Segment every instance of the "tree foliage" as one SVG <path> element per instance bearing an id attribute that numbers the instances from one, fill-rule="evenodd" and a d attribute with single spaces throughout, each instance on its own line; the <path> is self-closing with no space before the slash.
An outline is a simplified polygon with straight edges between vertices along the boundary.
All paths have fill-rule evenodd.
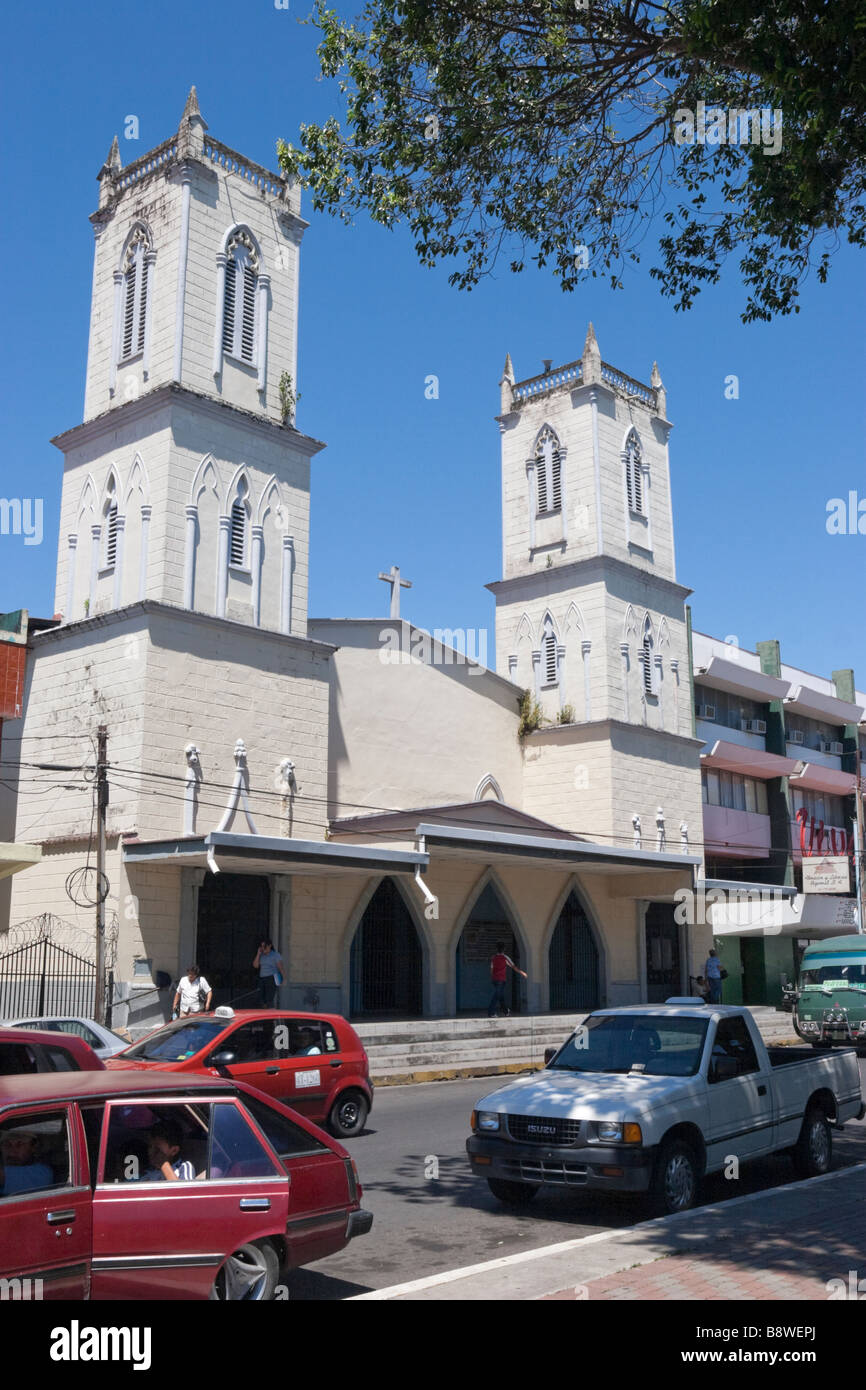
<path id="1" fill-rule="evenodd" d="M 463 0 L 459 5 L 432 0 L 370 0 L 357 20 L 346 21 L 318 0 L 319 60 L 324 76 L 339 79 L 345 100 L 344 117 L 302 127 L 299 147 L 279 142 L 280 166 L 310 188 L 314 207 L 349 219 L 362 210 L 387 227 L 407 222 L 421 263 L 452 262 L 451 283 L 468 290 L 504 260 L 517 272 L 530 260 L 550 268 L 566 290 L 600 274 L 618 287 L 654 219 L 659 219 L 659 262 L 650 271 L 679 310 L 690 307 L 703 285 L 717 283 L 727 257 L 737 256 L 746 294 L 744 321 L 797 311 L 800 287 L 811 268 L 825 281 L 831 257 L 843 237 L 860 246 L 866 238 L 864 207 L 866 6 L 855 0 L 673 0 L 661 5 L 638 0 Z M 699 101 L 725 112 L 754 110 L 781 114 L 781 148 L 729 139 L 685 142 L 677 112 L 697 112 Z"/>

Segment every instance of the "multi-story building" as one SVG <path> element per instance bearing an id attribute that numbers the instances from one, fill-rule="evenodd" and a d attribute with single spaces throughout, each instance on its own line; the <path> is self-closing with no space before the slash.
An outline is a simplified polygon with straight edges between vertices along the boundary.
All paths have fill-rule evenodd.
<path id="1" fill-rule="evenodd" d="M 725 997 L 733 1002 L 779 1002 L 782 978 L 793 979 L 804 943 L 819 936 L 857 931 L 856 874 L 861 871 L 863 845 L 858 842 L 857 789 L 858 757 L 866 759 L 866 693 L 856 690 L 853 670 L 841 668 L 828 679 L 783 663 L 778 641 L 761 642 L 753 652 L 697 632 L 693 636 L 695 731 L 702 740 L 701 773 L 707 888 L 721 899 L 707 908 L 728 974 Z M 804 892 L 804 863 L 824 856 L 849 860 L 849 891 Z"/>

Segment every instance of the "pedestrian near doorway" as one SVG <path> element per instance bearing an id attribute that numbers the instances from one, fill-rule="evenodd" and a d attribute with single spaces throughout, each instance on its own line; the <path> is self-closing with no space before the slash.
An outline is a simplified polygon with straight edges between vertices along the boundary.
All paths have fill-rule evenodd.
<path id="1" fill-rule="evenodd" d="M 260 1005 L 263 1009 L 276 1007 L 278 1002 L 278 988 L 283 983 L 282 966 L 282 959 L 270 940 L 262 940 L 253 962 L 253 967 L 259 971 L 259 987 Z"/>
<path id="2" fill-rule="evenodd" d="M 208 982 L 201 974 L 198 964 L 189 965 L 187 974 L 180 979 L 173 1002 L 173 1015 L 183 1017 L 205 1011 L 210 1011 L 212 1000 L 212 990 Z"/>
<path id="3" fill-rule="evenodd" d="M 496 944 L 496 952 L 490 959 L 491 980 L 493 987 L 488 1013 L 490 1019 L 498 1014 L 510 1015 L 510 1011 L 505 1004 L 505 991 L 509 968 L 524 978 L 528 978 L 525 972 L 518 967 L 514 963 L 505 953 L 505 943 L 499 940 Z"/>
<path id="4" fill-rule="evenodd" d="M 704 968 L 704 974 L 709 990 L 709 1004 L 720 1004 L 722 997 L 722 982 L 728 972 L 723 971 L 715 949 L 711 947 Z"/>

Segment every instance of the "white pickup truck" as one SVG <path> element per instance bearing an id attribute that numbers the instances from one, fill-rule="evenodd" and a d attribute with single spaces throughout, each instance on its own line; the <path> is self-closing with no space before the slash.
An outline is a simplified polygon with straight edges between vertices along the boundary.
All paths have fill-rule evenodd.
<path id="1" fill-rule="evenodd" d="M 749 1010 L 690 999 L 671 999 L 664 1004 L 600 1010 L 590 1014 L 539 1072 L 510 1083 L 477 1102 L 467 1149 L 474 1174 L 486 1178 L 495 1197 L 514 1206 L 529 1202 L 542 1184 L 598 1190 L 652 1193 L 662 1211 L 684 1211 L 694 1203 L 702 1176 L 779 1150 L 789 1150 L 802 1177 L 827 1172 L 832 1158 L 831 1122 L 838 1130 L 849 1120 L 864 1117 L 857 1057 L 853 1049 L 816 1056 L 812 1048 L 766 1048 Z"/>

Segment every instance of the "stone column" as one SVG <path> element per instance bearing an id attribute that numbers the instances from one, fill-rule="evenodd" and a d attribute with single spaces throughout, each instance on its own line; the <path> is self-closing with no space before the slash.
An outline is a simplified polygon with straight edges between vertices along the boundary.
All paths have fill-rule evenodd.
<path id="1" fill-rule="evenodd" d="M 536 465 L 534 460 L 529 460 L 526 465 L 526 471 L 528 486 L 529 523 L 530 549 L 534 549 L 536 533 L 536 488 L 535 484 L 536 474 Z"/>
<path id="2" fill-rule="evenodd" d="M 217 288 L 214 343 L 213 348 L 212 373 L 216 378 L 222 370 L 223 334 L 225 303 L 225 294 L 227 254 L 220 251 L 217 255 Z"/>
<path id="3" fill-rule="evenodd" d="M 620 644 L 620 650 L 622 662 L 622 678 L 624 702 L 624 718 L 625 722 L 630 722 L 629 689 L 629 644 L 624 642 Z"/>
<path id="4" fill-rule="evenodd" d="M 260 525 L 254 525 L 251 529 L 251 567 L 253 624 L 259 626 L 261 622 L 261 588 L 264 542 L 264 528 Z"/>
<path id="5" fill-rule="evenodd" d="M 98 578 L 101 526 L 94 522 L 91 526 L 91 565 L 89 595 L 88 616 L 92 615 L 95 599 Z"/>
<path id="6" fill-rule="evenodd" d="M 258 391 L 263 394 L 266 390 L 267 336 L 267 321 L 270 278 L 265 274 L 259 274 L 257 286 L 257 318 L 256 331 L 257 337 Z"/>
<path id="7" fill-rule="evenodd" d="M 140 537 L 139 595 L 139 599 L 144 599 L 146 595 L 148 560 L 149 530 L 152 508 L 150 504 L 142 504 L 140 511 L 141 522 Z"/>
<path id="8" fill-rule="evenodd" d="M 145 317 L 144 338 L 142 358 L 142 372 L 143 380 L 147 380 L 149 374 L 150 362 L 152 314 L 154 299 L 154 278 L 156 255 L 156 250 L 150 249 L 144 253 L 143 265 L 146 269 L 147 297 L 145 307 Z"/>
<path id="9" fill-rule="evenodd" d="M 114 283 L 114 305 L 111 356 L 109 371 L 109 391 L 112 396 L 116 390 L 117 369 L 120 352 L 123 289 L 124 275 L 120 270 L 116 270 L 113 275 Z"/>
<path id="10" fill-rule="evenodd" d="M 590 663 L 591 643 L 588 639 L 581 642 L 581 650 L 583 661 L 584 683 L 585 711 L 585 720 L 589 722 L 592 718 L 591 695 L 591 680 Z"/>
<path id="11" fill-rule="evenodd" d="M 531 653 L 533 676 L 534 699 L 539 700 L 541 692 L 540 689 L 541 661 L 542 655 L 540 650 L 536 650 Z"/>
<path id="12" fill-rule="evenodd" d="M 282 541 L 281 607 L 280 622 L 280 631 L 289 636 L 292 631 L 293 575 L 294 565 L 294 537 L 290 535 L 284 535 Z"/>
<path id="13" fill-rule="evenodd" d="M 186 535 L 185 548 L 183 601 L 185 607 L 189 610 L 193 610 L 195 566 L 195 540 L 197 516 L 197 507 L 190 503 L 186 508 Z"/>
<path id="14" fill-rule="evenodd" d="M 225 617 L 227 601 L 229 548 L 231 521 L 230 516 L 220 515 L 219 520 L 218 559 L 216 602 L 217 617 Z"/>
<path id="15" fill-rule="evenodd" d="M 67 579 L 67 586 L 66 609 L 64 616 L 64 621 L 69 622 L 73 620 L 73 611 L 75 592 L 76 562 L 77 554 L 77 535 L 70 532 L 68 536 Z"/>
<path id="16" fill-rule="evenodd" d="M 186 278 L 189 238 L 189 229 L 192 173 L 190 167 L 185 165 L 181 172 L 182 198 L 179 249 L 173 370 L 173 381 L 181 382 L 182 376 Z"/>

